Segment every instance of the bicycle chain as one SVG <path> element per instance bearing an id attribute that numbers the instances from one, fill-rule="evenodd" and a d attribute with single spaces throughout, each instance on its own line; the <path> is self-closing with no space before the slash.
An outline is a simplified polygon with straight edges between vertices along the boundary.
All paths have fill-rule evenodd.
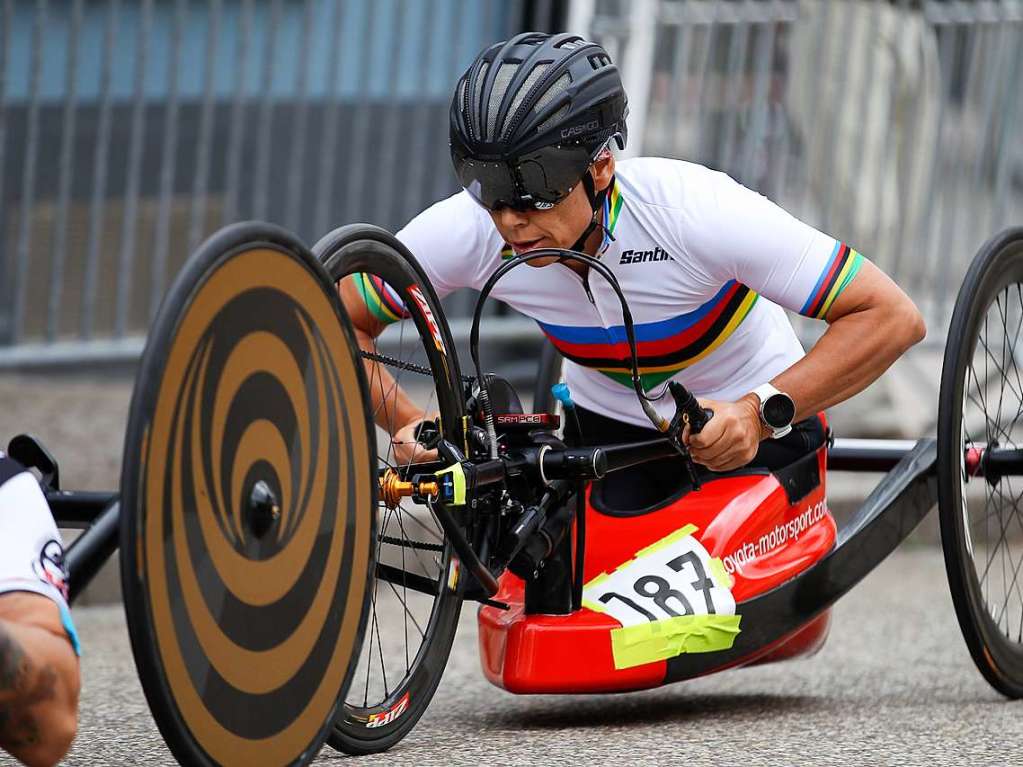
<path id="1" fill-rule="evenodd" d="M 378 540 L 383 543 L 387 543 L 415 549 L 430 551 L 443 552 L 446 546 L 440 544 L 434 544 L 423 542 L 395 538 L 391 536 L 379 535 Z"/>
<path id="2" fill-rule="evenodd" d="M 377 353 L 360 350 L 360 353 L 363 358 L 389 365 L 400 369 L 409 371 L 432 377 L 434 377 L 434 372 L 430 369 L 424 366 L 409 362 L 404 362 L 396 358 Z M 462 375 L 461 378 L 464 383 L 471 383 L 476 379 L 471 376 Z"/>

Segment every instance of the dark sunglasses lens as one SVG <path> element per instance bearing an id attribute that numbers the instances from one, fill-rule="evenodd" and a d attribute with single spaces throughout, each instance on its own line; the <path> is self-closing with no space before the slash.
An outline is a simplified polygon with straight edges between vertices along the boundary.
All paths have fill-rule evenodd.
<path id="1" fill-rule="evenodd" d="M 514 181 L 511 171 L 505 163 L 481 161 L 466 157 L 460 158 L 453 152 L 455 171 L 460 183 L 477 203 L 489 209 L 508 203 L 517 199 Z"/>
<path id="2" fill-rule="evenodd" d="M 531 195 L 533 199 L 544 203 L 553 204 L 562 201 L 580 181 L 592 161 L 589 151 L 583 147 L 547 147 L 523 156 L 518 161 L 518 171 L 525 193 Z"/>

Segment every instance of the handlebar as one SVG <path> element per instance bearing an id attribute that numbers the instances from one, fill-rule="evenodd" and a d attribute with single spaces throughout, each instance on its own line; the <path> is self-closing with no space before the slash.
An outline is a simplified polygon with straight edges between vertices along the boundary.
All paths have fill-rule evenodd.
<path id="1" fill-rule="evenodd" d="M 541 474 L 546 480 L 558 480 L 562 479 L 579 480 L 600 479 L 607 473 L 608 467 L 607 455 L 601 447 L 559 450 L 551 449 L 542 451 L 539 462 Z"/>
<path id="2" fill-rule="evenodd" d="M 504 484 L 510 467 L 516 467 L 513 471 L 525 470 L 539 476 L 545 485 L 564 480 L 572 482 L 600 479 L 610 472 L 656 458 L 677 454 L 684 459 L 694 489 L 699 489 L 700 483 L 688 452 L 680 437 L 682 424 L 688 425 L 691 433 L 699 433 L 713 416 L 712 409 L 701 407 L 696 397 L 678 382 L 670 381 L 669 390 L 676 404 L 676 414 L 666 437 L 643 443 L 624 445 L 561 449 L 545 445 L 514 450 L 505 456 L 476 463 L 469 462 L 457 448 L 441 438 L 437 424 L 429 421 L 421 423 L 415 432 L 418 439 L 438 448 L 442 458 L 452 466 L 457 466 L 462 479 L 458 491 L 452 477 L 442 478 L 437 493 L 442 502 L 459 504 L 485 487 Z"/>

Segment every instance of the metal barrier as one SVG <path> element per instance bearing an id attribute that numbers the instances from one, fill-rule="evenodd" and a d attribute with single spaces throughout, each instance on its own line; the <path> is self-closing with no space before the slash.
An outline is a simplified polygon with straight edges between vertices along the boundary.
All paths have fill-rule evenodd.
<path id="1" fill-rule="evenodd" d="M 174 272 L 202 238 L 220 225 L 249 217 L 277 222 L 297 232 L 309 243 L 338 224 L 365 220 L 396 230 L 419 210 L 457 189 L 447 153 L 447 117 L 451 84 L 484 44 L 514 34 L 526 20 L 554 16 L 552 3 L 492 0 L 149 0 L 0 0 L 0 366 L 136 358 L 143 347 L 144 333 Z"/>
<path id="2" fill-rule="evenodd" d="M 559 2 L 448 0 L 103 0 L 0 0 L 0 367 L 93 359 L 134 359 L 169 278 L 198 241 L 221 224 L 246 218 L 274 220 L 311 241 L 340 222 L 369 221 L 396 230 L 416 212 L 455 189 L 446 150 L 447 106 L 456 76 L 485 43 L 511 35 L 523 23 L 556 19 Z M 915 0 L 570 0 L 567 26 L 602 41 L 622 67 L 631 103 L 630 152 L 681 157 L 726 170 L 805 220 L 854 245 L 908 288 L 926 313 L 933 341 L 939 341 L 966 262 L 984 239 L 1023 210 L 1023 0 L 919 2 Z M 532 323 L 500 311 L 487 328 L 508 339 L 534 336 Z M 456 328 L 462 328 L 470 300 L 456 295 L 447 302 Z"/>
<path id="3" fill-rule="evenodd" d="M 931 341 L 940 343 L 960 279 L 978 246 L 1000 228 L 1023 218 L 1023 1 L 800 0 L 635 0 L 629 3 L 574 0 L 569 18 L 570 28 L 588 30 L 622 65 L 632 110 L 628 153 L 680 157 L 723 170 L 782 205 L 796 216 L 848 242 L 881 266 L 914 296 L 928 320 Z"/>

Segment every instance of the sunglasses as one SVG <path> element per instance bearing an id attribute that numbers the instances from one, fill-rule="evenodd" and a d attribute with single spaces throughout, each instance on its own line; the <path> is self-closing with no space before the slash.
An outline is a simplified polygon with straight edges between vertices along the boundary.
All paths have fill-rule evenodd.
<path id="1" fill-rule="evenodd" d="M 505 207 L 520 211 L 549 209 L 566 198 L 579 182 L 600 151 L 592 152 L 585 147 L 576 145 L 546 147 L 525 154 L 509 162 L 480 160 L 470 156 L 464 147 L 453 143 L 451 149 L 455 171 L 460 183 L 477 203 L 488 210 L 495 211 Z"/>

